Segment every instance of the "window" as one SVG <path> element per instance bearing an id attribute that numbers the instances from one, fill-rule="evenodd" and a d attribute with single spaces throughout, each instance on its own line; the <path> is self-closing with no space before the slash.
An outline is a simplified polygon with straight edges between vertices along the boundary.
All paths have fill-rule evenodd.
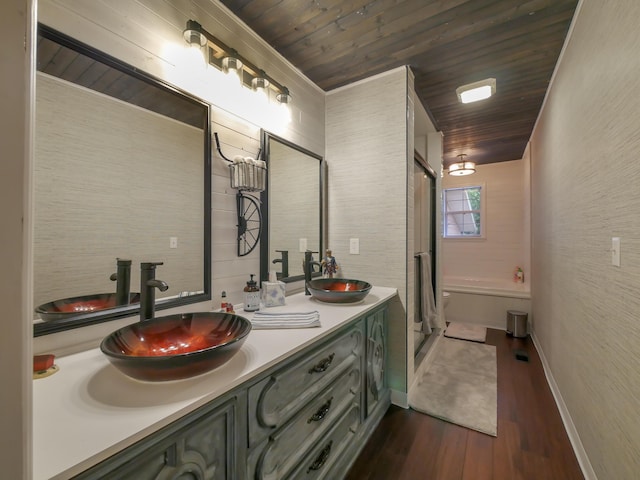
<path id="1" fill-rule="evenodd" d="M 446 238 L 478 238 L 483 236 L 483 186 L 470 186 L 468 187 L 443 189 L 443 236 Z"/>

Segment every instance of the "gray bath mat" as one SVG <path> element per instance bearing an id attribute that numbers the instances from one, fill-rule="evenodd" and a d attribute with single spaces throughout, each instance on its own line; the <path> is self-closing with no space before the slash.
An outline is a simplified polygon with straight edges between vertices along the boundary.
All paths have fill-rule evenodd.
<path id="1" fill-rule="evenodd" d="M 497 373 L 496 350 L 494 346 L 479 344 L 452 339 L 442 338 L 438 344 L 432 362 L 414 385 L 409 394 L 409 406 L 415 410 L 492 436 L 497 436 Z"/>
<path id="2" fill-rule="evenodd" d="M 485 327 L 459 322 L 451 322 L 448 326 L 444 334 L 447 337 L 484 343 L 486 340 L 487 329 Z"/>

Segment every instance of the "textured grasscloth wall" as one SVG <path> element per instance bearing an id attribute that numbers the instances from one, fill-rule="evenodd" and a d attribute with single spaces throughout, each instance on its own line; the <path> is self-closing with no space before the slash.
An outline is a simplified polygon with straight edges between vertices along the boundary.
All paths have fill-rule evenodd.
<path id="1" fill-rule="evenodd" d="M 115 283 L 108 278 L 115 270 L 117 257 L 132 259 L 131 280 L 132 291 L 139 292 L 140 261 L 163 261 L 156 274 L 170 286 L 166 293 L 158 292 L 156 298 L 176 296 L 182 291 L 197 291 L 203 289 L 203 155 L 202 150 L 203 130 L 41 73 L 36 80 L 36 143 L 34 158 L 34 305 L 39 305 L 56 299 L 114 291 Z M 170 249 L 169 240 L 173 236 L 178 237 L 178 248 Z"/>
<path id="2" fill-rule="evenodd" d="M 532 247 L 534 332 L 598 479 L 636 479 L 640 470 L 640 417 L 638 410 L 640 391 L 640 190 L 640 97 L 637 93 L 640 75 L 640 2 L 633 0 L 606 2 L 588 0 L 583 2 L 531 142 L 532 187 Z M 621 267 L 611 266 L 611 239 L 614 235 L 622 238 Z"/>
<path id="3" fill-rule="evenodd" d="M 512 278 L 516 266 L 524 266 L 528 257 L 529 241 L 525 231 L 526 210 L 528 206 L 524 181 L 524 162 L 519 160 L 477 166 L 476 174 L 458 177 L 445 174 L 442 180 L 442 189 L 458 187 L 481 185 L 485 188 L 485 239 L 443 239 L 442 245 L 443 276 L 485 278 L 508 280 Z M 525 281 L 527 281 L 529 272 L 525 271 Z"/>
<path id="4" fill-rule="evenodd" d="M 397 288 L 405 309 L 407 292 L 407 118 L 407 70 L 401 68 L 348 87 L 331 92 L 327 95 L 326 158 L 328 165 L 328 209 L 329 221 L 328 244 L 340 265 L 342 277 L 363 279 L 373 284 Z M 392 343 L 391 387 L 405 392 L 406 332 L 405 311 L 397 313 L 395 308 L 390 339 Z M 349 255 L 349 238 L 360 238 L 360 255 Z"/>

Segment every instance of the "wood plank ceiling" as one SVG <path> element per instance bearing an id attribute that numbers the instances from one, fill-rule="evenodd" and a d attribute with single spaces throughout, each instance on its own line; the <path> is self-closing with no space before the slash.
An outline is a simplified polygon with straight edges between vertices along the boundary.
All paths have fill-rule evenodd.
<path id="1" fill-rule="evenodd" d="M 577 0 L 365 0 L 355 1 L 333 0 L 220 0 L 236 15 L 321 88 L 327 91 L 402 65 L 409 65 L 414 73 L 416 93 L 438 129 L 444 133 L 445 166 L 453 162 L 458 154 L 468 154 L 467 159 L 482 164 L 520 159 L 530 136 L 577 4 Z M 490 77 L 497 79 L 497 94 L 488 100 L 464 105 L 459 103 L 455 91 L 457 87 Z"/>

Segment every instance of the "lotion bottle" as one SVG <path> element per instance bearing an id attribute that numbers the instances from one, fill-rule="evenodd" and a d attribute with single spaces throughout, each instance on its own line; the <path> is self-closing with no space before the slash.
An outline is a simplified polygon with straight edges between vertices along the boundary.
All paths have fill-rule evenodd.
<path id="1" fill-rule="evenodd" d="M 244 311 L 251 312 L 259 310 L 260 304 L 260 293 L 259 289 L 255 280 L 253 280 L 254 275 L 250 274 L 250 279 L 244 289 Z"/>

